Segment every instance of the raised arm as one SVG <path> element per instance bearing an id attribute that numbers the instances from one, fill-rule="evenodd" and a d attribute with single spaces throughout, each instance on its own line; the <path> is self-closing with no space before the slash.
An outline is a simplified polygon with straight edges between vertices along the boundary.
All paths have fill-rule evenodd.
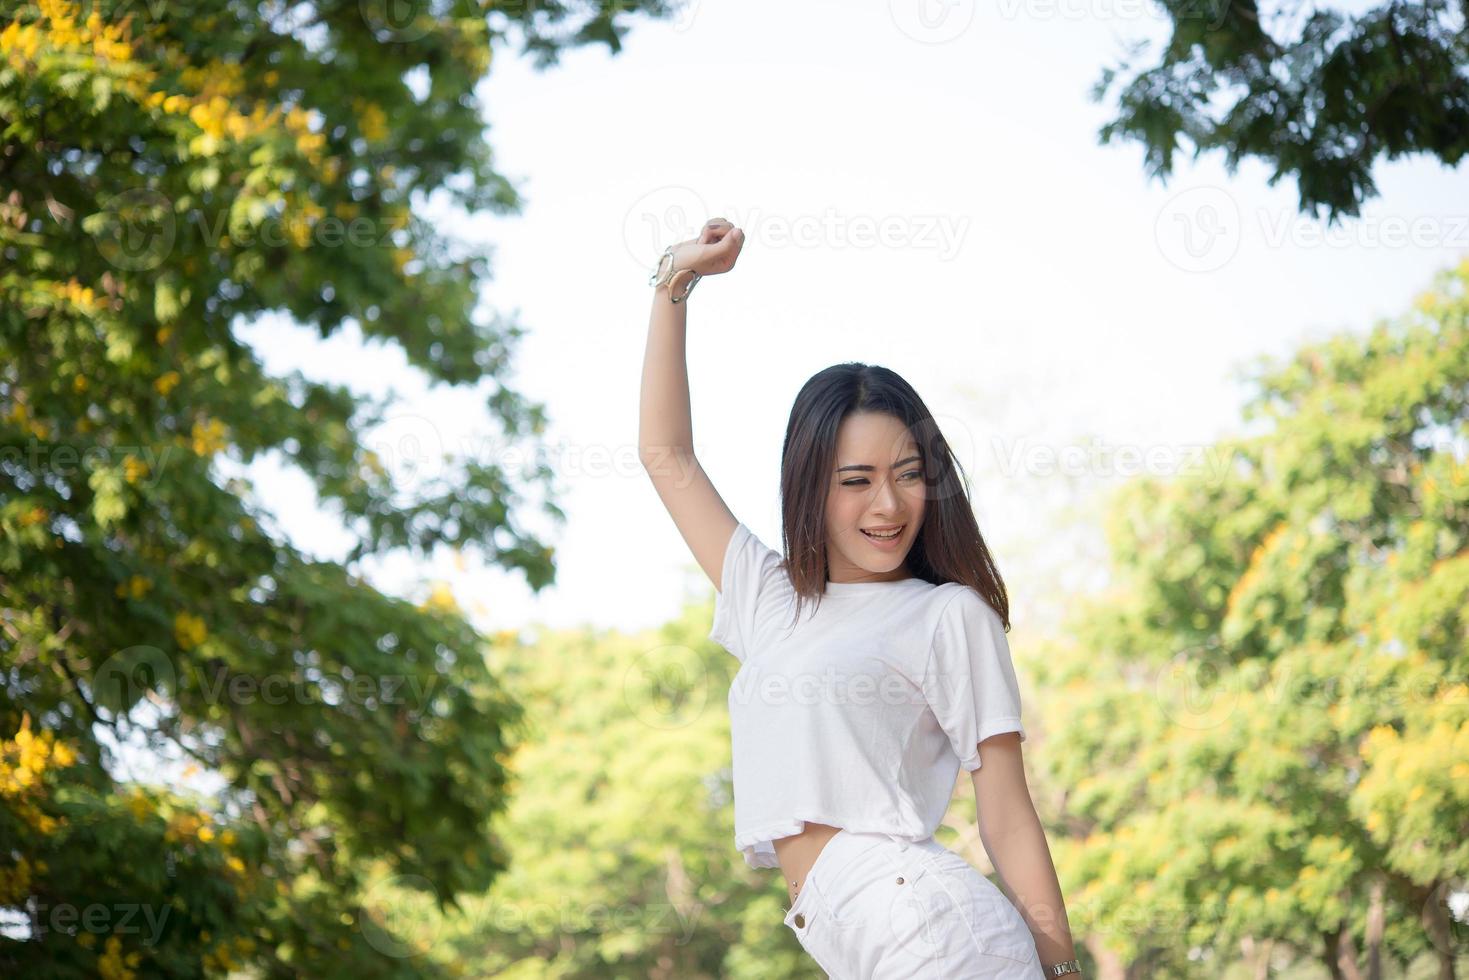
<path id="1" fill-rule="evenodd" d="M 688 310 L 693 294 L 674 304 L 672 295 L 683 296 L 690 273 L 682 271 L 654 290 L 642 379 L 639 442 L 640 458 L 660 497 L 698 563 L 719 590 L 725 549 L 738 523 L 694 456 L 686 352 L 686 330 Z M 732 270 L 744 242 L 744 233 L 724 219 L 715 218 L 704 225 L 698 238 L 676 245 L 673 256 L 675 270 L 689 270 L 705 277 Z"/>

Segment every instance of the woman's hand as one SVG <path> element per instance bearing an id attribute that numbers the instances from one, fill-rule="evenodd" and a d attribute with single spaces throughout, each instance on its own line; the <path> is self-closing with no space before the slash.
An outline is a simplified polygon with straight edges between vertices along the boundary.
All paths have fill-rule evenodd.
<path id="1" fill-rule="evenodd" d="M 713 218 L 704 225 L 698 237 L 678 244 L 673 249 L 674 270 L 690 270 L 702 276 L 716 275 L 730 271 L 734 266 L 741 251 L 745 239 L 744 232 L 723 218 Z"/>

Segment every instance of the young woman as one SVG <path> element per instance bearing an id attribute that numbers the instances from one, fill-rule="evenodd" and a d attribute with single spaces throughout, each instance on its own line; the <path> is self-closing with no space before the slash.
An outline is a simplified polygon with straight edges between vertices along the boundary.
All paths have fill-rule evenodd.
<path id="1" fill-rule="evenodd" d="M 818 372 L 799 391 L 786 428 L 781 475 L 785 559 L 736 520 L 694 457 L 685 354 L 687 299 L 700 277 L 731 271 L 744 243 L 743 231 L 715 218 L 693 239 L 666 251 L 657 270 L 641 390 L 640 451 L 645 468 L 682 535 L 717 590 L 711 636 L 741 661 L 730 692 L 736 845 L 752 868 L 781 868 L 791 901 L 783 921 L 826 974 L 838 978 L 1028 978 L 1079 975 L 1059 883 L 1024 777 L 1020 695 L 1005 635 L 1009 624 L 1006 592 L 975 520 L 958 464 L 919 396 L 899 375 L 880 367 L 845 362 Z M 970 774 L 977 797 L 980 839 L 1005 885 L 1004 892 L 935 838 L 961 768 Z"/>

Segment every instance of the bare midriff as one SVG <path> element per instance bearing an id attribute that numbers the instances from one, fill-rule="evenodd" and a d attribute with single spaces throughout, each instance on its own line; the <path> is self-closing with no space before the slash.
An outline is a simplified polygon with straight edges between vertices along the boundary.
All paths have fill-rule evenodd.
<path id="1" fill-rule="evenodd" d="M 773 840 L 773 845 L 792 904 L 800 893 L 810 869 L 829 840 L 839 831 L 838 827 L 806 821 L 802 831 L 797 834 Z"/>

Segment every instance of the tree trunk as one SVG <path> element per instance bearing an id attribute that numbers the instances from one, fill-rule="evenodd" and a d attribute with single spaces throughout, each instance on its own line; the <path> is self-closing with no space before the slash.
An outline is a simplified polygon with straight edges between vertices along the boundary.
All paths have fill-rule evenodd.
<path id="1" fill-rule="evenodd" d="M 1275 943 L 1273 938 L 1261 941 L 1250 935 L 1242 936 L 1240 942 L 1243 960 L 1250 966 L 1254 980 L 1268 980 L 1271 959 Z"/>
<path id="2" fill-rule="evenodd" d="M 1118 955 L 1107 947 L 1099 937 L 1087 936 L 1083 942 L 1096 964 L 1097 980 L 1129 980 L 1129 971 Z"/>
<path id="3" fill-rule="evenodd" d="M 1365 929 L 1366 953 L 1367 957 L 1366 972 L 1368 980 L 1382 980 L 1382 942 L 1385 923 L 1385 906 L 1384 902 L 1385 880 L 1380 876 L 1373 879 L 1370 889 L 1370 897 Z"/>
<path id="4" fill-rule="evenodd" d="M 1339 938 L 1338 955 L 1342 976 L 1347 980 L 1364 980 L 1361 970 L 1354 941 L 1350 929 L 1342 926 L 1337 933 Z"/>
<path id="5" fill-rule="evenodd" d="M 1356 960 L 1355 949 L 1349 931 L 1339 926 L 1331 931 L 1322 933 L 1323 947 L 1322 958 L 1333 980 L 1363 980 Z"/>

